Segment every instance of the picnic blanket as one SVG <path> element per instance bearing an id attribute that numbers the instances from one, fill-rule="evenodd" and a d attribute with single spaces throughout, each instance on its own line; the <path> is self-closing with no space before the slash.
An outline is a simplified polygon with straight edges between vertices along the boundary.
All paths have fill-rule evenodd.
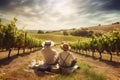
<path id="1" fill-rule="evenodd" d="M 51 74 L 62 73 L 60 72 L 65 73 L 71 73 L 78 69 L 80 67 L 76 65 L 72 67 L 66 68 L 59 68 L 59 65 L 58 64 L 54 65 L 45 65 L 43 61 L 42 60 L 38 60 L 40 61 L 36 64 L 36 60 L 32 60 L 32 61 L 24 70 L 28 72 L 33 72 L 37 74 L 38 75 L 46 73 L 49 74 Z M 49 69 L 50 67 L 50 71 Z"/>
<path id="2" fill-rule="evenodd" d="M 48 71 L 47 72 L 47 68 L 49 68 L 49 65 L 44 65 L 44 62 L 41 60 L 40 59 L 38 64 L 36 64 L 36 60 L 32 60 L 30 64 L 24 69 L 24 71 L 31 72 L 35 73 L 39 75 L 42 74 L 46 74 L 44 73 L 49 74 L 55 74 L 55 73 Z M 54 70 L 59 68 L 56 66 L 58 65 L 54 65 L 50 66 L 55 69 Z"/>

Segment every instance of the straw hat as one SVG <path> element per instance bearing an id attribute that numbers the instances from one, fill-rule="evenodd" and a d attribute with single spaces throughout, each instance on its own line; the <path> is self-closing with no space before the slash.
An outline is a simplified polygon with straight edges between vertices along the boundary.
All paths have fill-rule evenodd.
<path id="1" fill-rule="evenodd" d="M 70 50 L 70 46 L 66 43 L 64 43 L 60 45 L 61 49 L 63 49 L 65 51 Z"/>
<path id="2" fill-rule="evenodd" d="M 50 40 L 46 40 L 46 41 L 42 43 L 42 45 L 43 47 L 48 46 L 49 47 L 50 45 L 50 47 L 53 46 L 54 46 L 54 42 Z"/>

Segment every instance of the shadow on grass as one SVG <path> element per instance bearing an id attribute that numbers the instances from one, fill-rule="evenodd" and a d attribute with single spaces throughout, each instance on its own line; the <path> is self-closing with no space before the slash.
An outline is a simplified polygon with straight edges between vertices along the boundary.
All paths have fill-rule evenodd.
<path id="1" fill-rule="evenodd" d="M 120 62 L 113 61 L 105 60 L 107 59 L 103 59 L 99 60 L 100 59 L 99 58 L 93 57 L 89 55 L 86 55 L 84 56 L 89 57 L 95 60 L 98 60 L 101 62 L 107 63 L 105 64 L 112 66 L 116 68 L 119 68 L 120 66 Z"/>
<path id="2" fill-rule="evenodd" d="M 87 59 L 87 57 L 90 58 L 94 59 L 95 60 L 100 59 L 94 56 L 88 55 L 76 52 L 76 54 L 83 56 L 85 56 Z"/>
<path id="3" fill-rule="evenodd" d="M 82 54 L 77 52 L 76 54 L 80 55 L 81 56 L 85 56 L 87 58 L 92 58 L 94 60 L 98 60 L 107 64 L 108 65 L 109 65 L 115 68 L 120 68 L 120 62 L 112 61 L 107 60 L 103 59 L 99 60 L 99 58 L 98 58 L 94 56 L 94 57 L 90 55 Z"/>
<path id="4" fill-rule="evenodd" d="M 120 62 L 112 61 L 107 60 L 104 59 L 100 60 L 100 61 L 112 66 L 115 68 L 120 68 Z"/>
<path id="5" fill-rule="evenodd" d="M 22 53 L 21 52 L 18 56 L 17 54 L 12 56 L 9 58 L 7 56 L 4 58 L 0 59 L 0 67 L 5 66 L 3 65 L 7 65 L 12 61 L 20 56 L 23 57 L 35 52 L 41 50 L 39 49 L 33 51 Z"/>
<path id="6" fill-rule="evenodd" d="M 93 58 L 91 59 L 98 60 L 100 58 L 96 58 L 98 57 L 87 55 L 83 55 L 86 57 Z"/>

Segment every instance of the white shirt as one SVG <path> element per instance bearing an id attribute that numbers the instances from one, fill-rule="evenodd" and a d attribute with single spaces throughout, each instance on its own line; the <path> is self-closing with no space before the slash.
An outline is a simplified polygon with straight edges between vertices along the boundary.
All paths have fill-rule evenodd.
<path id="1" fill-rule="evenodd" d="M 72 53 L 70 53 L 69 51 L 64 51 L 60 53 L 58 58 L 59 58 L 59 63 L 61 66 L 70 66 L 73 59 L 74 60 L 74 57 L 73 56 Z M 65 59 L 67 59 L 65 60 Z M 67 57 L 67 58 L 66 58 Z"/>
<path id="2" fill-rule="evenodd" d="M 44 60 L 44 64 L 54 64 L 55 63 L 58 56 L 58 54 L 56 50 L 54 49 L 49 48 L 51 47 L 46 47 L 42 49 L 41 52 L 43 56 Z"/>

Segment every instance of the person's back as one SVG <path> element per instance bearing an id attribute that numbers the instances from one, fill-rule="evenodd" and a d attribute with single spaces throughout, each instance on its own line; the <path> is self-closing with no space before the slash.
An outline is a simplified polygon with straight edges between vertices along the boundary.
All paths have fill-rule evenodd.
<path id="1" fill-rule="evenodd" d="M 63 51 L 60 53 L 59 54 L 59 58 L 58 56 L 59 60 L 59 65 L 62 67 L 72 67 L 72 61 L 75 60 L 75 59 L 72 54 L 73 53 L 69 52 L 70 47 L 69 46 L 68 44 L 64 44 L 62 45 L 61 46 L 61 47 Z"/>
<path id="2" fill-rule="evenodd" d="M 60 72 L 64 74 L 65 72 L 65 74 L 68 73 L 74 72 L 76 69 L 79 69 L 79 66 L 76 65 L 76 60 L 72 54 L 69 50 L 70 50 L 70 46 L 66 43 L 65 43 L 60 46 L 63 51 L 59 53 L 58 60 L 60 71 Z"/>
<path id="3" fill-rule="evenodd" d="M 55 64 L 57 58 L 57 54 L 56 50 L 50 48 L 50 47 L 46 47 L 42 49 L 41 52 L 44 58 L 44 63 L 47 64 Z"/>
<path id="4" fill-rule="evenodd" d="M 43 44 L 44 49 L 43 47 L 41 51 L 41 52 L 43 56 L 44 60 L 44 64 L 48 64 L 49 65 L 57 63 L 56 62 L 56 58 L 57 60 L 58 55 L 56 50 L 51 48 L 52 45 L 53 47 L 54 43 L 51 41 L 45 41 Z"/>
<path id="5" fill-rule="evenodd" d="M 72 55 L 73 54 L 68 51 L 64 51 L 60 53 L 59 56 L 59 64 L 64 67 L 68 67 L 71 66 L 71 63 L 74 59 Z"/>

